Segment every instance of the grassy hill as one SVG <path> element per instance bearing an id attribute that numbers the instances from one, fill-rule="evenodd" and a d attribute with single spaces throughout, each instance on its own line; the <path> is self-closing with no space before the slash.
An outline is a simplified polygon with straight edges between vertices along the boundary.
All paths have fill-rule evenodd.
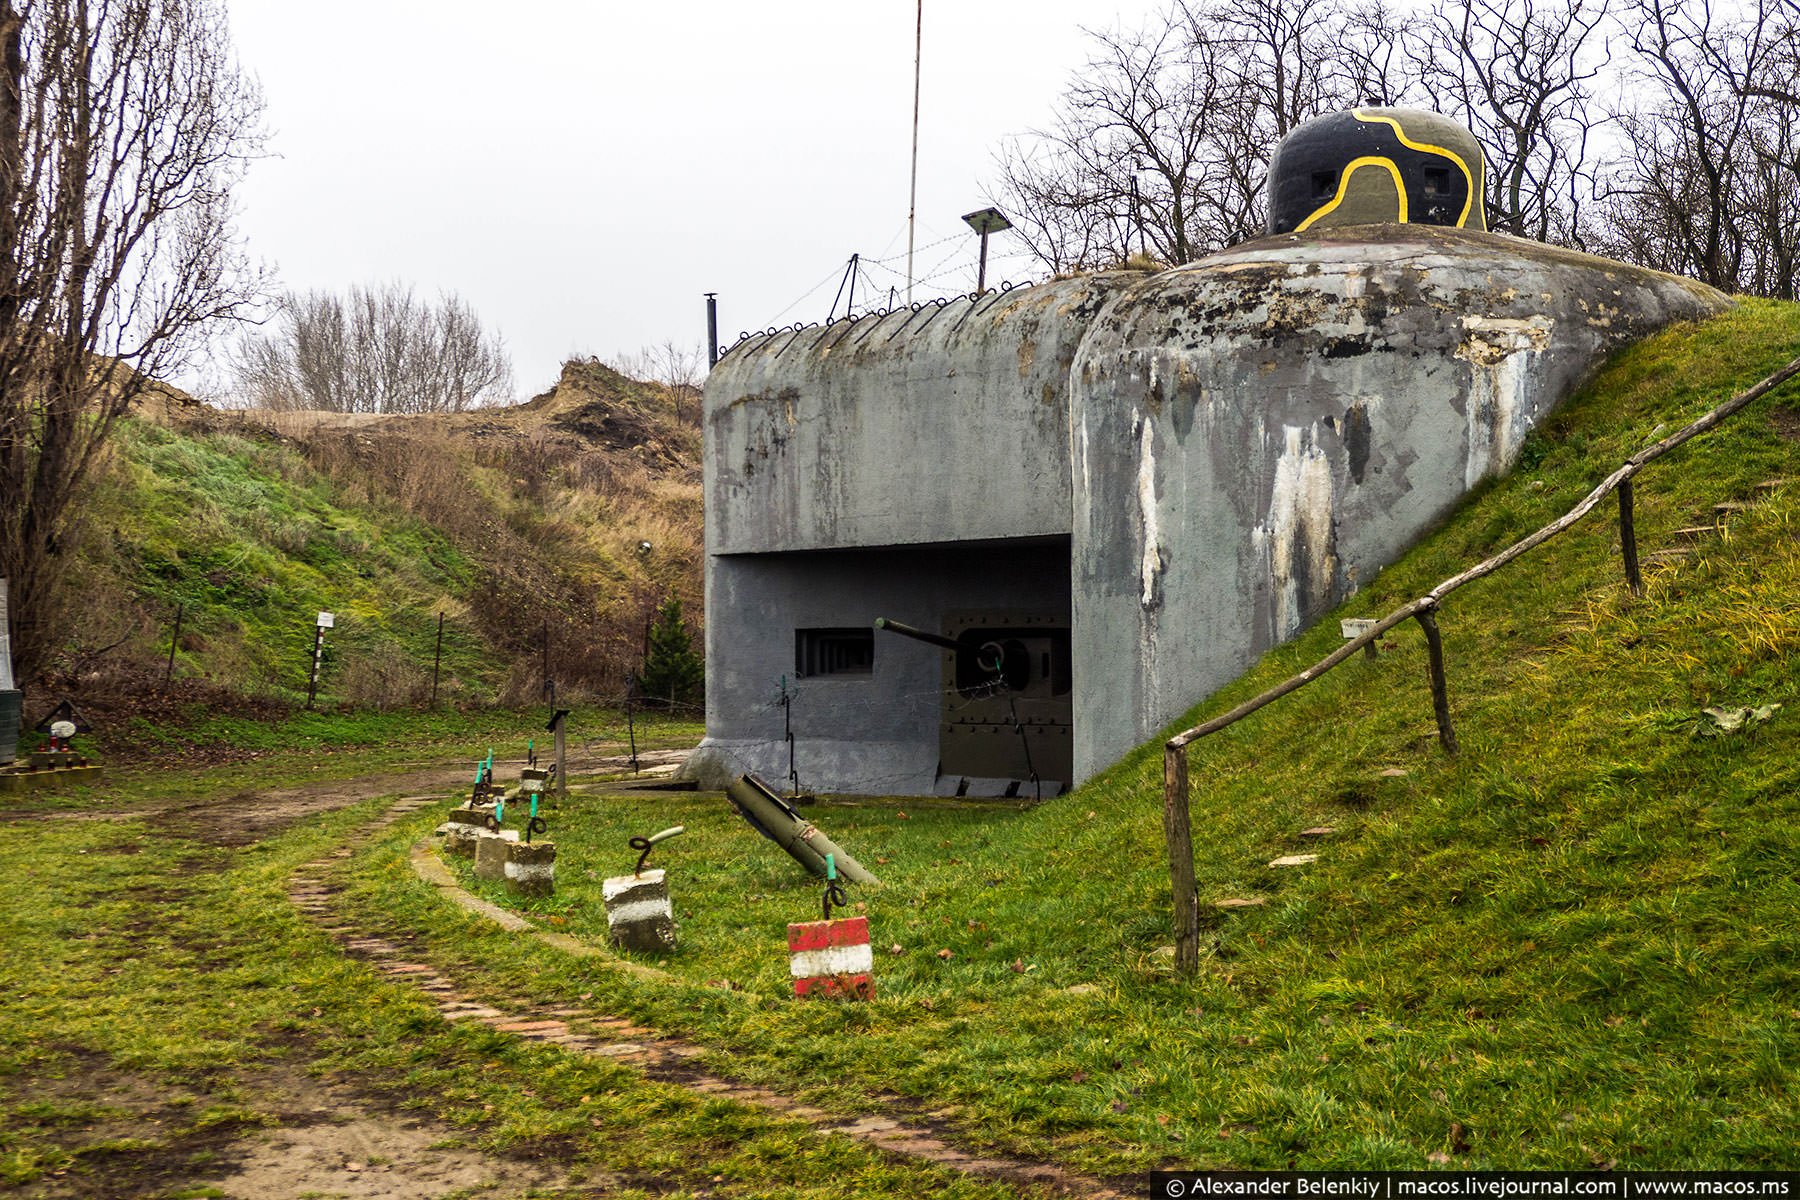
<path id="1" fill-rule="evenodd" d="M 216 411 L 169 401 L 120 422 L 104 473 L 90 490 L 71 577 L 72 637 L 47 680 L 31 681 L 33 707 L 62 694 L 103 718 L 102 742 L 118 749 L 124 723 L 178 721 L 198 708 L 275 711 L 305 699 L 316 612 L 334 613 L 321 684 L 322 703 L 382 707 L 420 703 L 430 697 L 440 614 L 444 616 L 439 700 L 453 705 L 542 699 L 547 634 L 549 671 L 562 698 L 617 696 L 640 660 L 645 622 L 670 591 L 700 612 L 701 510 L 695 401 L 683 415 L 668 390 L 628 379 L 596 363 L 574 361 L 554 389 L 516 408 L 406 417 Z M 162 688 L 178 611 L 181 623 L 170 688 Z"/>
<path id="2" fill-rule="evenodd" d="M 1159 1164 L 1340 1167 L 1795 1167 L 1800 1016 L 1800 442 L 1793 386 L 1656 465 L 1637 481 L 1637 522 L 1644 552 L 1674 545 L 1675 529 L 1711 523 L 1716 502 L 1746 501 L 1717 534 L 1651 568 L 1643 597 L 1624 589 L 1612 507 L 1505 572 L 1456 593 L 1441 614 L 1461 755 L 1437 749 L 1422 637 L 1409 625 L 1371 662 L 1360 659 L 1195 749 L 1194 819 L 1205 939 L 1197 978 L 1175 974 L 1157 742 L 1070 794 L 1031 810 L 914 800 L 821 806 L 814 818 L 885 883 L 863 893 L 876 945 L 878 999 L 867 1005 L 786 1003 L 784 925 L 817 915 L 818 887 L 709 797 L 622 801 L 558 818 L 564 853 L 601 855 L 650 822 L 689 828 L 663 859 L 679 880 L 682 949 L 669 963 L 686 985 L 645 985 L 598 970 L 545 973 L 528 957 L 495 951 L 493 969 L 519 987 L 595 989 L 604 1002 L 731 1050 L 734 1071 L 849 1098 L 899 1092 L 973 1140 L 1115 1173 Z M 1338 612 L 1183 720 L 1222 712 L 1340 645 L 1336 616 L 1377 616 L 1560 515 L 1629 454 L 1800 353 L 1800 307 L 1748 302 L 1702 327 L 1674 329 L 1623 354 L 1529 444 L 1519 470 L 1469 499 L 1455 518 Z M 390 870 L 362 885 L 374 906 L 455 933 Z M 592 887 L 576 880 L 550 904 L 579 935 L 605 937 Z M 1779 705 L 1768 719 L 1729 733 L 1705 710 Z M 1320 856 L 1306 867 L 1269 865 L 1296 852 Z"/>

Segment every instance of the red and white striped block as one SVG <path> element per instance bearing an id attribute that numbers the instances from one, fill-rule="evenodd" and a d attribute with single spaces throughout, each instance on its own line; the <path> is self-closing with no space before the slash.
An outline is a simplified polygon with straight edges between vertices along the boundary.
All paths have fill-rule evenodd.
<path id="1" fill-rule="evenodd" d="M 873 962 L 867 916 L 789 924 L 788 941 L 791 954 L 790 972 L 793 977 L 796 996 L 804 997 L 816 991 L 826 994 L 847 994 L 853 998 L 872 999 L 874 992 L 871 976 Z"/>

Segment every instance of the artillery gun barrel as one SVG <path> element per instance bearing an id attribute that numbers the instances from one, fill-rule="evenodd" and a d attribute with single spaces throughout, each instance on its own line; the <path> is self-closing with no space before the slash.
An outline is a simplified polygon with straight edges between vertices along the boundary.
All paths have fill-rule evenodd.
<path id="1" fill-rule="evenodd" d="M 969 644 L 884 618 L 876 618 L 875 627 L 895 633 L 961 654 L 973 652 L 975 664 L 979 669 L 995 675 L 999 674 L 1005 661 L 1006 651 L 998 642 L 984 642 L 979 648 L 972 648 Z"/>
<path id="2" fill-rule="evenodd" d="M 945 649 L 960 652 L 969 648 L 953 639 L 925 631 L 909 625 L 883 618 L 877 618 L 874 623 L 875 628 L 892 632 Z"/>

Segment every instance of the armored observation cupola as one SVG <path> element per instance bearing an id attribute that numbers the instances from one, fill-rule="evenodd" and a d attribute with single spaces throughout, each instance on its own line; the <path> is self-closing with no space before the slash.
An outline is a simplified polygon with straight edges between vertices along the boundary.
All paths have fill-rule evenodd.
<path id="1" fill-rule="evenodd" d="M 1275 149 L 1268 176 L 1268 233 L 1279 234 L 1328 227 L 1382 223 L 1414 223 L 1487 230 L 1483 205 L 1484 169 L 1480 144 L 1464 126 L 1439 114 L 1414 109 L 1371 107 L 1324 115 L 1296 127 Z"/>

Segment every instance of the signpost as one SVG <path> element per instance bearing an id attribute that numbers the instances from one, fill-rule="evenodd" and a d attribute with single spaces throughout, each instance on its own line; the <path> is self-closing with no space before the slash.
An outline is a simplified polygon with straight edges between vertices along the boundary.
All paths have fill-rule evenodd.
<path id="1" fill-rule="evenodd" d="M 306 708 L 310 710 L 313 706 L 316 697 L 321 667 L 325 631 L 334 627 L 335 621 L 334 614 L 322 611 L 317 614 L 315 632 L 315 638 L 311 662 Z"/>

